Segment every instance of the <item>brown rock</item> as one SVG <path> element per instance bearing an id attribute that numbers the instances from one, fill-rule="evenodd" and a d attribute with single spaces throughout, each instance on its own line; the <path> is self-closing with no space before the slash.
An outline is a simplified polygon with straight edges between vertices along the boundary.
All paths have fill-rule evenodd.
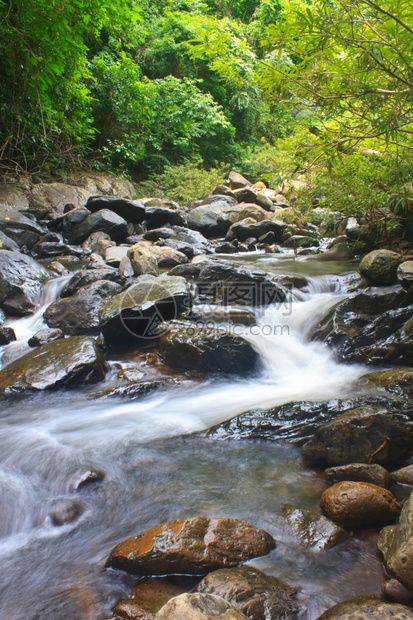
<path id="1" fill-rule="evenodd" d="M 377 543 L 378 548 L 382 552 L 388 573 L 393 576 L 413 593 L 413 495 L 412 493 L 403 506 L 398 524 L 383 528 L 380 533 Z"/>
<path id="2" fill-rule="evenodd" d="M 135 574 L 150 575 L 183 573 L 188 574 L 204 574 L 220 568 L 236 566 L 245 560 L 266 554 L 275 547 L 275 541 L 268 533 L 255 527 L 243 520 L 226 518 L 218 519 L 209 519 L 204 517 L 186 518 L 162 524 L 137 537 L 130 538 L 117 545 L 112 551 L 107 564 Z"/>
<path id="3" fill-rule="evenodd" d="M 343 529 L 335 524 L 334 522 L 322 515 L 311 511 L 302 510 L 286 505 L 283 510 L 283 514 L 288 524 L 299 537 L 304 546 L 317 550 L 328 549 L 344 541 L 349 538 L 349 534 Z"/>
<path id="4" fill-rule="evenodd" d="M 231 190 L 242 188 L 247 186 L 251 186 L 251 183 L 244 177 L 240 174 L 234 171 L 231 171 L 228 178 L 230 185 Z"/>
<path id="5" fill-rule="evenodd" d="M 397 603 L 406 605 L 413 606 L 413 594 L 402 584 L 398 580 L 394 579 L 390 579 L 383 584 L 382 589 L 383 594 L 388 598 Z"/>
<path id="6" fill-rule="evenodd" d="M 293 598 L 296 590 L 275 577 L 269 576 L 252 567 L 239 567 L 241 568 L 223 569 L 208 574 L 195 589 L 199 592 L 218 595 L 226 600 L 252 620 L 274 620 L 288 616 L 299 611 Z"/>
<path id="7" fill-rule="evenodd" d="M 129 596 L 116 605 L 113 611 L 116 616 L 132 620 L 153 620 L 155 615 L 171 598 L 176 597 L 182 594 L 187 590 L 183 587 L 160 580 L 150 579 L 138 584 L 132 591 Z"/>
<path id="8" fill-rule="evenodd" d="M 324 492 L 321 498 L 320 506 L 330 519 L 346 527 L 368 525 L 392 520 L 400 514 L 400 505 L 390 491 L 369 483 L 346 481 L 335 484 Z"/>
<path id="9" fill-rule="evenodd" d="M 373 597 L 359 597 L 352 600 L 341 603 L 335 606 L 320 616 L 318 620 L 413 620 L 413 610 L 403 605 L 385 602 Z"/>
<path id="10" fill-rule="evenodd" d="M 325 470 L 324 475 L 326 480 L 333 482 L 350 481 L 356 481 L 367 482 L 388 489 L 391 487 L 394 481 L 392 477 L 386 469 L 380 465 L 376 464 L 355 463 L 355 464 L 344 465 L 330 468 Z"/>
<path id="11" fill-rule="evenodd" d="M 412 485 L 413 487 L 413 465 L 409 465 L 396 471 L 392 472 L 392 475 L 395 481 L 401 484 Z"/>
<path id="12" fill-rule="evenodd" d="M 172 599 L 155 615 L 155 620 L 247 620 L 246 616 L 220 597 L 210 594 L 197 594 L 184 594 L 178 597 Z"/>

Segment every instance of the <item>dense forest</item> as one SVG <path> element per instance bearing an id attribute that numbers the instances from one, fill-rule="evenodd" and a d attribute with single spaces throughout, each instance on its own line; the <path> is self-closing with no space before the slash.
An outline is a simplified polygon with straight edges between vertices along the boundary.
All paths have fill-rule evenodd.
<path id="1" fill-rule="evenodd" d="M 386 235 L 396 231 L 411 218 L 412 201 L 413 99 L 413 6 L 409 0 L 247 0 L 155 0 L 96 0 L 93 4 L 84 0 L 0 0 L 0 64 L 3 84 L 0 93 L 0 164 L 4 179 L 12 172 L 64 174 L 75 167 L 90 167 L 129 175 L 184 202 L 195 198 L 185 188 L 192 183 L 201 193 L 232 167 L 254 180 L 277 185 L 294 176 L 305 179 L 308 188 L 301 201 L 303 209 L 327 198 L 330 207 L 369 217 Z"/>

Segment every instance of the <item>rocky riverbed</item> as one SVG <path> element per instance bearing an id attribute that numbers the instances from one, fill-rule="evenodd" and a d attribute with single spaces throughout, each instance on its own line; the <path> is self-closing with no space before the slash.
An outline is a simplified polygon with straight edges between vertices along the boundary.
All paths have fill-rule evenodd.
<path id="1" fill-rule="evenodd" d="M 373 249 L 363 225 L 341 214 L 320 213 L 320 225 L 291 226 L 282 217 L 294 206 L 289 197 L 232 173 L 228 180 L 192 206 L 183 206 L 157 197 L 135 200 L 131 183 L 101 178 L 79 178 L 79 185 L 41 184 L 0 191 L 0 391 L 1 404 L 0 455 L 2 591 L 0 617 L 12 620 L 65 619 L 224 619 L 413 618 L 412 502 L 409 497 L 413 479 L 413 253 L 407 242 L 396 251 Z"/>

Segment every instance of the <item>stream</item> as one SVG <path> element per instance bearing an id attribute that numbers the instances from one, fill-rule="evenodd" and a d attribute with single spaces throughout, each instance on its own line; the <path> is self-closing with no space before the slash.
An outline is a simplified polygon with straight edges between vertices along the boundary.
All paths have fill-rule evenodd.
<path id="1" fill-rule="evenodd" d="M 327 486 L 319 472 L 307 468 L 296 445 L 281 442 L 227 441 L 211 440 L 197 433 L 243 412 L 303 400 L 313 401 L 354 396 L 354 383 L 367 370 L 360 366 L 336 364 L 333 354 L 324 344 L 307 340 L 312 328 L 337 302 L 351 294 L 357 264 L 296 260 L 290 255 L 247 254 L 230 259 L 277 274 L 306 275 L 309 286 L 294 290 L 288 303 L 256 310 L 257 325 L 239 330 L 262 356 L 259 375 L 244 379 L 211 379 L 181 383 L 137 400 L 101 398 L 104 387 L 112 385 L 118 369 L 129 363 L 114 353 L 109 361 L 111 368 L 104 383 L 73 390 L 1 397 L 0 452 L 0 493 L 2 509 L 0 523 L 0 620 L 104 620 L 115 603 L 128 594 L 138 579 L 103 567 L 113 545 L 132 535 L 136 535 L 164 521 L 187 516 L 230 517 L 243 518 L 271 533 L 279 543 L 268 556 L 250 561 L 252 565 L 297 587 L 300 612 L 290 618 L 312 620 L 336 603 L 361 594 L 379 594 L 384 572 L 376 551 L 374 531 L 367 530 L 335 548 L 321 552 L 303 549 L 283 524 L 281 516 L 284 503 L 318 511 L 320 494 Z M 0 350 L 0 362 L 2 366 L 28 352 L 27 339 L 44 325 L 41 315 L 66 284 L 68 276 L 46 282 L 39 310 L 33 316 L 7 322 L 16 331 L 17 341 Z M 56 528 L 50 517 L 51 510 L 71 499 L 81 514 L 74 522 Z M 73 481 L 88 467 L 103 471 L 105 480 L 72 493 Z"/>

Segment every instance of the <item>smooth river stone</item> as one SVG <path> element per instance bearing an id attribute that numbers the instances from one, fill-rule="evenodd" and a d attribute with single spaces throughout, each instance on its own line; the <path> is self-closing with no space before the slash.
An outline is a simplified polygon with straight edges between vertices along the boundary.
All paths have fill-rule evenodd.
<path id="1" fill-rule="evenodd" d="M 107 565 L 135 574 L 145 575 L 188 574 L 205 574 L 224 567 L 233 567 L 249 559 L 267 554 L 275 547 L 275 542 L 271 535 L 242 520 L 229 518 L 213 519 L 202 517 L 196 517 L 168 522 L 155 527 L 140 536 L 130 538 L 118 544 L 111 552 Z"/>

